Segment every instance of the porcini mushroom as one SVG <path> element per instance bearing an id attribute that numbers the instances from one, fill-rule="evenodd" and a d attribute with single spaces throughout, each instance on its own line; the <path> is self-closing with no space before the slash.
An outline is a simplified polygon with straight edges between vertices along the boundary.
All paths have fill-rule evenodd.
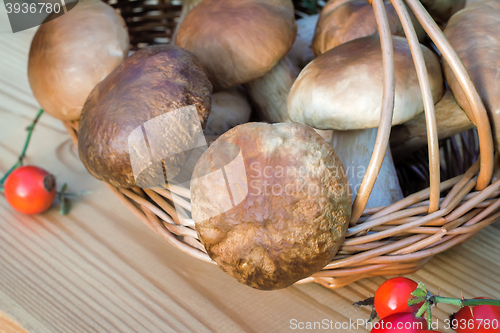
<path id="1" fill-rule="evenodd" d="M 123 19 L 112 7 L 101 1 L 95 0 L 80 0 L 76 7 L 58 18 L 43 24 L 39 27 L 32 41 L 29 55 L 28 68 L 28 76 L 31 88 L 35 97 L 45 111 L 56 118 L 63 120 L 74 120 L 79 119 L 83 105 L 94 86 L 106 77 L 128 55 L 129 43 L 128 32 Z"/>
<path id="2" fill-rule="evenodd" d="M 465 66 L 481 98 L 488 113 L 489 119 L 491 124 L 497 152 L 500 152 L 500 86 L 499 82 L 500 74 L 500 1 L 483 1 L 471 5 L 460 11 L 451 17 L 444 32 L 451 45 L 455 50 Z M 456 100 L 463 110 L 471 114 L 472 109 L 456 77 L 453 73 L 447 62 L 443 60 L 445 76 Z"/>
<path id="3" fill-rule="evenodd" d="M 425 114 L 423 113 L 411 120 L 407 122 L 393 127 L 391 132 L 390 143 L 391 150 L 395 160 L 400 160 L 419 149 L 427 145 L 427 135 Z M 452 94 L 448 86 L 442 99 L 435 105 L 435 112 L 438 135 L 439 140 L 444 139 L 475 127 L 466 114 L 457 103 Z"/>
<path id="4" fill-rule="evenodd" d="M 194 53 L 205 68 L 208 76 L 214 86 L 216 92 L 241 84 L 247 84 L 250 99 L 257 102 L 264 115 L 268 114 L 272 115 L 277 114 L 286 115 L 286 98 L 291 86 L 287 84 L 298 71 L 292 67 L 283 59 L 294 43 L 297 30 L 295 21 L 293 3 L 289 0 L 204 0 L 188 13 L 180 25 L 176 37 L 175 44 Z M 271 122 L 276 120 L 271 118 L 266 120 Z M 251 82 L 258 78 L 259 82 Z M 266 90 L 266 94 L 261 93 Z"/>
<path id="5" fill-rule="evenodd" d="M 197 232 L 209 255 L 223 271 L 234 277 L 240 282 L 256 289 L 269 290 L 284 288 L 320 270 L 332 260 L 343 241 L 349 222 L 351 211 L 351 198 L 347 190 L 348 184 L 343 167 L 332 147 L 309 127 L 303 125 L 288 123 L 275 124 L 247 123 L 233 128 L 217 139 L 201 157 L 195 167 L 191 184 L 192 214 Z"/>
<path id="6" fill-rule="evenodd" d="M 330 0 L 322 10 L 317 24 L 312 45 L 312 49 L 315 56 L 318 56 L 327 51 L 337 46 L 355 39 L 372 35 L 377 34 L 378 30 L 372 6 L 365 0 Z M 398 16 L 392 4 L 388 2 L 385 7 L 392 35 L 401 36 L 405 36 L 404 31 Z M 419 40 L 423 40 L 426 36 L 425 32 L 414 16 L 410 14 Z"/>
<path id="7" fill-rule="evenodd" d="M 84 106 L 79 127 L 79 143 L 78 147 L 80 158 L 91 175 L 114 186 L 123 187 L 131 187 L 135 186 L 148 187 L 165 184 L 164 172 L 170 179 L 176 176 L 183 164 L 189 157 L 190 150 L 204 127 L 210 111 L 212 86 L 203 69 L 192 53 L 175 46 L 168 45 L 143 48 L 128 58 L 92 90 Z"/>
<path id="8" fill-rule="evenodd" d="M 181 22 L 183 21 L 186 16 L 195 6 L 199 4 L 202 0 L 183 0 L 182 2 L 182 6 L 180 14 L 174 31 L 172 34 L 172 41 L 175 41 L 176 35 Z"/>
<path id="9" fill-rule="evenodd" d="M 244 85 L 256 108 L 262 120 L 273 123 L 282 122 L 289 122 L 286 106 L 288 95 L 293 84 L 299 72 L 298 68 L 286 57 L 267 73 L 261 77 L 251 81 Z"/>
<path id="10" fill-rule="evenodd" d="M 234 87 L 228 90 L 216 93 L 212 95 L 212 104 L 210 114 L 208 118 L 205 130 L 205 135 L 218 136 L 226 132 L 230 129 L 238 125 L 248 122 L 250 118 L 252 109 L 250 104 L 244 92 L 238 87 Z"/>
<path id="11" fill-rule="evenodd" d="M 382 68 L 382 54 L 378 36 L 370 36 L 351 41 L 328 51 L 314 60 L 300 73 L 291 90 L 288 101 L 288 111 L 290 119 L 294 122 L 308 125 L 322 130 L 333 129 L 332 145 L 345 167 L 354 196 L 364 174 L 363 172 L 368 164 L 375 141 L 381 110 L 383 73 Z M 405 38 L 393 36 L 396 87 L 392 125 L 404 123 L 422 112 L 424 108 L 418 79 L 408 43 Z M 386 206 L 402 198 L 402 193 L 400 189 L 390 154 L 389 149 L 366 207 Z M 433 100 L 437 101 L 442 97 L 444 88 L 439 60 L 434 53 L 425 47 L 421 46 L 429 75 Z"/>

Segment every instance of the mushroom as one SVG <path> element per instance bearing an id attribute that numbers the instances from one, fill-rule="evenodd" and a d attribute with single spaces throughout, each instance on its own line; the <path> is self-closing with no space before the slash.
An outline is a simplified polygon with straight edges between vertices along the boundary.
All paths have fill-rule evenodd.
<path id="1" fill-rule="evenodd" d="M 405 157 L 419 149 L 427 145 L 427 135 L 425 114 L 423 113 L 411 120 L 407 122 L 393 127 L 391 132 L 390 143 L 391 150 L 396 161 L 400 161 Z M 444 139 L 474 127 L 474 126 L 466 114 L 457 103 L 454 98 L 448 86 L 443 97 L 435 106 L 435 112 L 438 135 L 439 140 Z"/>
<path id="2" fill-rule="evenodd" d="M 444 32 L 445 35 L 465 66 L 486 108 L 492 128 L 496 149 L 500 153 L 500 82 L 500 1 L 483 1 L 471 5 L 460 11 L 451 17 Z M 445 77 L 459 106 L 471 116 L 472 109 L 458 81 L 446 61 L 443 60 Z"/>
<path id="3" fill-rule="evenodd" d="M 311 49 L 311 45 L 314 32 L 319 15 L 316 14 L 297 20 L 297 36 L 294 43 L 287 56 L 262 77 L 249 82 L 245 86 L 261 119 L 264 121 L 272 123 L 281 122 L 289 122 L 288 115 L 286 111 L 286 103 L 290 89 L 300 70 L 313 60 L 314 56 Z"/>
<path id="4" fill-rule="evenodd" d="M 460 10 L 464 8 L 466 0 L 420 0 L 431 16 L 438 24 L 445 24 L 450 18 L 453 15 Z"/>
<path id="5" fill-rule="evenodd" d="M 95 0 L 81 0 L 75 8 L 58 18 L 41 25 L 38 29 L 32 41 L 29 54 L 28 69 L 28 76 L 31 88 L 35 97 L 43 109 L 52 116 L 61 120 L 77 120 L 80 116 L 83 105 L 94 86 L 106 77 L 127 56 L 129 47 L 129 36 L 123 18 L 110 6 L 101 1 Z"/>
<path id="6" fill-rule="evenodd" d="M 315 30 L 318 20 L 320 14 L 316 14 L 301 18 L 296 21 L 297 27 L 297 35 L 295 41 L 287 55 L 287 56 L 297 68 L 302 69 L 310 62 L 314 59 L 314 55 L 311 48 Z"/>
<path id="7" fill-rule="evenodd" d="M 326 130 L 314 129 L 325 141 L 330 142 L 332 141 L 333 135 L 333 130 Z"/>
<path id="8" fill-rule="evenodd" d="M 230 129 L 238 125 L 248 122 L 250 118 L 252 109 L 250 104 L 244 92 L 238 87 L 234 87 L 228 90 L 216 93 L 212 95 L 212 104 L 210 114 L 208 118 L 205 130 L 205 135 L 218 136 L 226 132 Z"/>
<path id="9" fill-rule="evenodd" d="M 194 53 L 203 65 L 216 92 L 241 84 L 246 84 L 250 99 L 256 103 L 262 114 L 272 116 L 266 121 L 277 121 L 273 117 L 278 113 L 280 121 L 286 114 L 286 98 L 294 78 L 298 70 L 283 59 L 292 46 L 296 35 L 296 28 L 293 3 L 289 0 L 204 0 L 191 10 L 179 26 L 175 44 Z M 251 82 L 258 78 L 259 82 Z"/>
<path id="10" fill-rule="evenodd" d="M 284 288 L 320 270 L 332 260 L 344 240 L 351 214 L 351 197 L 348 193 L 348 182 L 342 165 L 331 146 L 309 127 L 303 125 L 288 123 L 275 124 L 247 123 L 231 129 L 216 140 L 196 163 L 191 183 L 192 215 L 198 235 L 208 254 L 222 270 L 234 277 L 240 282 L 256 289 L 269 290 Z"/>
<path id="11" fill-rule="evenodd" d="M 261 77 L 251 81 L 244 85 L 256 109 L 262 120 L 273 123 L 282 122 L 289 122 L 286 106 L 288 95 L 293 84 L 300 70 L 286 57 L 267 73 Z"/>
<path id="12" fill-rule="evenodd" d="M 330 0 L 326 5 L 321 12 L 316 29 L 312 45 L 312 49 L 315 56 L 318 56 L 327 51 L 337 46 L 358 38 L 378 34 L 377 26 L 372 6 L 365 0 Z M 392 4 L 386 2 L 385 9 L 390 26 L 392 35 L 401 36 L 405 36 L 404 31 L 398 16 Z M 410 14 L 418 37 L 420 41 L 424 39 L 426 35 L 423 29 L 416 18 Z"/>
<path id="13" fill-rule="evenodd" d="M 178 173 L 190 155 L 191 149 L 195 147 L 210 112 L 212 86 L 203 69 L 193 54 L 174 45 L 165 45 L 145 48 L 138 51 L 128 58 L 92 90 L 84 106 L 79 127 L 79 143 L 78 147 L 80 158 L 91 175 L 114 186 L 123 187 L 150 187 L 158 185 L 164 185 L 166 180 L 173 179 Z"/>
<path id="14" fill-rule="evenodd" d="M 345 167 L 354 197 L 362 179 L 374 145 L 381 111 L 383 71 L 380 41 L 378 36 L 370 36 L 351 41 L 328 51 L 314 60 L 300 73 L 291 90 L 288 101 L 288 111 L 290 119 L 294 122 L 308 125 L 323 130 L 333 129 L 332 145 Z M 395 101 L 392 125 L 403 123 L 423 112 L 424 107 L 420 88 L 409 46 L 405 38 L 393 36 L 395 72 Z M 396 175 L 389 148 L 369 200 L 367 207 L 386 206 L 402 198 L 402 194 Z M 438 101 L 443 95 L 444 86 L 438 57 L 426 47 L 421 46 L 429 75 L 434 101 Z"/>
<path id="15" fill-rule="evenodd" d="M 199 4 L 202 0 L 183 0 L 182 3 L 181 13 L 180 13 L 177 24 L 171 37 L 172 41 L 175 41 L 176 35 L 181 22 L 183 21 L 186 16 L 195 6 Z"/>

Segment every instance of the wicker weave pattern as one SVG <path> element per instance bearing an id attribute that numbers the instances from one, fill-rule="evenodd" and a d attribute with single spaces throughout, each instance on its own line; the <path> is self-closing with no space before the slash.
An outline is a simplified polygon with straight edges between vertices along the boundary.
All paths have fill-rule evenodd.
<path id="1" fill-rule="evenodd" d="M 338 288 L 365 277 L 380 275 L 409 274 L 416 271 L 434 255 L 466 241 L 472 237 L 480 230 L 500 218 L 500 181 L 495 182 L 483 191 L 473 191 L 477 178 L 480 163 L 476 162 L 465 174 L 452 178 L 441 183 L 440 190 L 448 194 L 440 199 L 440 209 L 435 213 L 427 214 L 428 210 L 430 190 L 425 188 L 388 207 L 366 209 L 357 224 L 350 228 L 345 241 L 337 255 L 331 263 L 321 271 L 299 283 L 316 282 L 330 288 Z M 107 185 L 130 211 L 144 223 L 170 243 L 182 251 L 207 262 L 214 263 L 208 256 L 198 237 L 192 221 L 180 221 L 175 212 L 172 196 L 176 196 L 176 203 L 181 202 L 186 211 L 190 211 L 189 193 L 178 188 L 162 189 L 127 189 L 117 188 Z M 78 122 L 64 122 L 65 126 L 77 147 L 78 142 L 77 134 Z"/>
<path id="2" fill-rule="evenodd" d="M 119 10 L 127 25 L 129 32 L 131 45 L 133 50 L 156 44 L 163 44 L 170 43 L 170 39 L 178 22 L 178 18 L 181 12 L 182 4 L 181 0 L 137 0 L 133 1 L 123 0 L 111 0 L 107 2 Z"/>
<path id="3" fill-rule="evenodd" d="M 344 243 L 333 261 L 321 271 L 297 283 L 317 282 L 329 288 L 341 287 L 361 278 L 378 275 L 408 274 L 417 270 L 434 255 L 466 241 L 475 235 L 479 230 L 500 218 L 500 180 L 492 183 L 480 191 L 474 190 L 479 180 L 485 183 L 479 174 L 483 160 L 492 160 L 492 156 L 477 161 L 478 148 L 475 143 L 474 131 L 462 135 L 460 149 L 455 138 L 440 143 L 446 162 L 441 164 L 441 176 L 444 181 L 433 184 L 435 198 L 431 198 L 431 188 L 423 189 L 388 207 L 370 208 L 363 211 L 360 218 L 354 221 L 349 229 Z M 173 197 L 188 213 L 191 209 L 189 191 L 173 187 L 166 189 L 122 189 L 107 185 L 130 211 L 145 224 L 178 249 L 204 261 L 214 263 L 208 256 L 196 233 L 192 220 L 179 219 L 174 208 Z M 168 43 L 177 23 L 176 19 L 181 9 L 180 3 L 168 0 L 119 0 L 112 5 L 118 8 L 126 20 L 131 36 L 131 44 L 136 48 L 159 43 Z M 432 167 L 427 149 L 415 154 L 398 169 L 403 183 L 412 183 L 412 172 L 426 182 L 433 179 L 425 169 Z M 77 147 L 78 145 L 78 122 L 63 122 Z M 484 141 L 488 134 L 482 122 L 479 139 Z M 488 142 L 482 149 L 492 155 Z M 447 179 L 465 170 L 465 165 L 468 169 L 464 174 Z M 373 2 L 374 7 L 382 0 L 377 0 Z M 415 187 L 405 191 L 413 192 Z M 438 209 L 430 209 L 431 204 Z"/>

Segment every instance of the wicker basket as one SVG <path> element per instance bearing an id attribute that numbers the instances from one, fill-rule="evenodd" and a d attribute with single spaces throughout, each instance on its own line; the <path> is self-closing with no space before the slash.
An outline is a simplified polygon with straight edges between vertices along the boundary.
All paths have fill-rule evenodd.
<path id="1" fill-rule="evenodd" d="M 421 179 L 420 184 L 430 184 L 430 187 L 411 194 L 402 200 L 387 207 L 364 209 L 381 165 L 390 134 L 394 96 L 394 79 L 392 51 L 390 47 L 390 34 L 382 0 L 367 0 L 373 7 L 379 28 L 384 58 L 384 94 L 380 125 L 373 155 L 353 206 L 353 217 L 345 241 L 333 261 L 323 270 L 297 283 L 317 282 L 329 288 L 341 287 L 361 278 L 378 275 L 408 274 L 416 271 L 434 255 L 468 240 L 484 227 L 492 223 L 500 217 L 499 180 L 491 184 L 494 163 L 492 134 L 486 111 L 463 65 L 436 24 L 417 0 L 403 0 L 419 20 L 460 81 L 474 111 L 469 117 L 475 121 L 481 158 L 474 162 L 474 133 L 462 134 L 461 153 L 453 149 L 445 155 L 445 162 L 440 164 L 440 153 L 429 83 L 420 47 L 402 0 L 391 0 L 398 12 L 410 44 L 423 92 L 428 132 L 429 148 L 416 153 L 400 166 L 399 171 L 403 187 L 413 179 L 409 172 L 428 167 L 428 181 Z M 187 211 L 191 210 L 189 191 L 171 186 L 167 189 L 116 188 L 106 184 L 132 213 L 149 227 L 178 249 L 204 261 L 212 263 L 198 237 L 192 222 L 179 218 L 175 211 L 173 199 Z M 117 0 L 109 2 L 120 10 L 128 25 L 131 42 L 134 48 L 139 48 L 152 44 L 169 43 L 182 8 L 180 1 L 168 0 Z M 78 121 L 64 123 L 76 146 L 78 138 Z M 440 143 L 445 152 L 450 151 L 447 147 L 454 146 L 454 138 Z M 442 181 L 460 170 L 467 165 L 465 173 Z M 298 7 L 297 16 L 308 15 Z M 461 165 L 457 168 L 442 168 L 446 165 Z M 448 173 L 443 178 L 440 170 Z"/>

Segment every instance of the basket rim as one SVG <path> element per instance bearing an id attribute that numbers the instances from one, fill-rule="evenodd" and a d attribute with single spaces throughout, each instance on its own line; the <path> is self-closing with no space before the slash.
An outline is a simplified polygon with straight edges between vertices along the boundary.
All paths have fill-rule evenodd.
<path id="1" fill-rule="evenodd" d="M 353 215 L 345 240 L 335 258 L 319 272 L 296 283 L 316 282 L 330 288 L 338 288 L 361 278 L 378 275 L 408 274 L 416 271 L 434 255 L 467 241 L 483 228 L 500 218 L 500 180 L 491 183 L 494 164 L 494 150 L 490 124 L 486 110 L 463 64 L 440 29 L 418 0 L 389 0 L 395 7 L 409 41 L 422 88 L 428 129 L 430 186 L 386 207 L 365 208 L 388 146 L 391 127 L 395 85 L 391 35 L 382 0 L 367 0 L 374 8 L 384 56 L 384 93 L 380 127 L 371 161 L 353 206 Z M 439 147 L 433 101 L 430 92 L 430 86 L 422 53 L 405 4 L 417 18 L 457 77 L 472 108 L 467 114 L 476 126 L 479 138 L 480 158 L 462 175 L 442 181 L 440 177 Z M 190 210 L 188 194 L 175 188 L 163 189 L 117 188 L 105 183 L 126 207 L 145 224 L 176 248 L 203 261 L 215 264 L 209 257 L 197 234 L 192 221 L 184 220 L 176 216 L 173 201 L 180 200 L 185 203 L 186 210 Z M 63 121 L 74 143 L 78 148 L 78 121 Z"/>

